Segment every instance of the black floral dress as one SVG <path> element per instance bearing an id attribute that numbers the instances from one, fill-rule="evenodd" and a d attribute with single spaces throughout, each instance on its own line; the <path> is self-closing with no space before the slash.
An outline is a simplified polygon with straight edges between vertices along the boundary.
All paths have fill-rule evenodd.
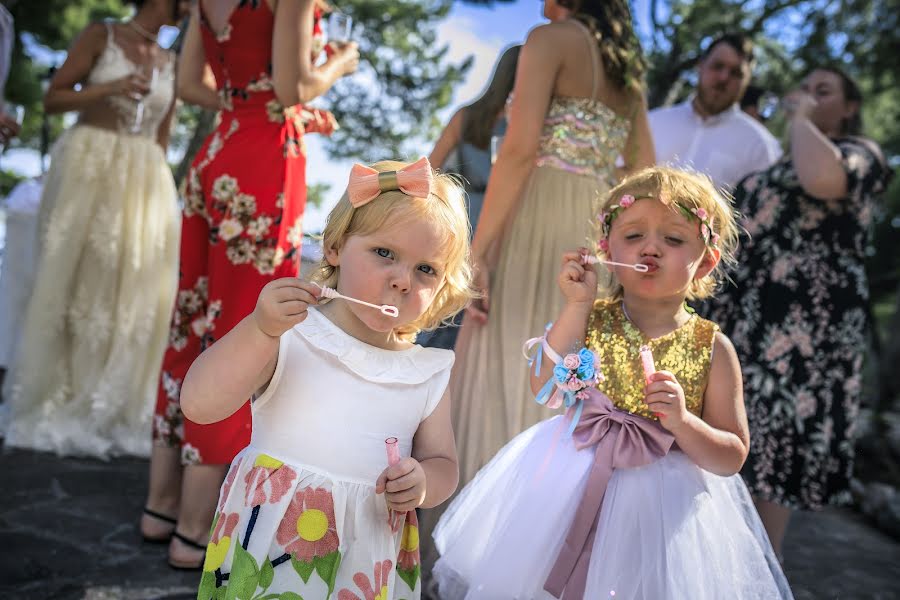
<path id="1" fill-rule="evenodd" d="M 890 173 L 871 145 L 859 138 L 836 139 L 847 178 L 848 197 L 834 201 L 819 200 L 804 193 L 788 154 L 768 170 L 747 176 L 734 191 L 736 204 L 750 237 L 743 236 L 736 269 L 731 273 L 734 281 L 711 303 L 710 318 L 718 322 L 734 344 L 741 361 L 751 438 L 750 454 L 742 472 L 753 496 L 793 508 L 812 509 L 849 500 L 848 486 L 853 464 L 853 441 L 861 393 L 861 370 L 866 346 L 869 291 L 864 265 L 864 252 L 869 238 L 875 195 L 884 189 Z"/>

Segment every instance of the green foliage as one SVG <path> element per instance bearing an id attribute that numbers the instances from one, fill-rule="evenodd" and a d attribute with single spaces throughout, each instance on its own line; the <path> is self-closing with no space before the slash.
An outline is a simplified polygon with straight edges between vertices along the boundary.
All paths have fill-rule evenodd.
<path id="1" fill-rule="evenodd" d="M 461 82 L 471 65 L 471 58 L 458 66 L 446 63 L 447 48 L 436 44 L 436 24 L 448 15 L 452 0 L 342 0 L 333 3 L 337 9 L 353 17 L 361 54 L 360 68 L 356 76 L 342 79 L 326 97 L 327 104 L 335 114 L 341 127 L 326 145 L 331 156 L 357 157 L 365 161 L 394 157 L 403 158 L 413 151 L 412 138 L 432 138 L 441 126 L 436 113 L 450 103 L 454 86 Z"/>

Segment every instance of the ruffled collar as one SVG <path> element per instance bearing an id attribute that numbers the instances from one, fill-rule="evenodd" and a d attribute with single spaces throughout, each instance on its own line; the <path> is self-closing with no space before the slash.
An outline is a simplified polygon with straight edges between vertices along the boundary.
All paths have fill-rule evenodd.
<path id="1" fill-rule="evenodd" d="M 406 350 L 389 350 L 372 346 L 353 337 L 338 327 L 316 309 L 310 308 L 306 319 L 293 328 L 293 332 L 300 335 L 316 348 L 332 355 L 352 371 L 367 380 L 377 383 L 389 383 L 420 384 L 442 371 L 452 366 L 455 357 L 452 351 L 433 348 L 426 348 L 416 345 Z"/>

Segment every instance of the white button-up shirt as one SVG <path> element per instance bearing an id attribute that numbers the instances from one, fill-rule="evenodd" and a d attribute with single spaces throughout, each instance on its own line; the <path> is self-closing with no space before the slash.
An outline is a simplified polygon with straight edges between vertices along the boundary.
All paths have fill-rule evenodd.
<path id="1" fill-rule="evenodd" d="M 707 174 L 718 187 L 731 191 L 739 181 L 749 174 L 766 169 L 779 159 L 782 153 L 779 143 L 763 125 L 740 110 L 737 104 L 719 114 L 704 118 L 696 113 L 692 104 L 693 97 L 683 103 L 650 111 L 649 120 L 655 146 L 657 164 L 689 169 Z"/>

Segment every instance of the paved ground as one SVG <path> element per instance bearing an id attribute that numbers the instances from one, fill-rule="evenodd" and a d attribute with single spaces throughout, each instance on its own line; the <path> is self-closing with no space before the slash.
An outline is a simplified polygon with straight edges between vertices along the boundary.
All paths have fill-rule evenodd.
<path id="1" fill-rule="evenodd" d="M 105 463 L 89 460 L 61 459 L 45 454 L 16 451 L 0 452 L 0 600 L 185 600 L 193 598 L 200 575 L 173 571 L 165 564 L 165 546 L 141 543 L 136 524 L 146 489 L 146 461 L 133 459 Z M 900 599 L 900 543 L 876 530 L 853 511 L 831 510 L 818 514 L 797 516 L 788 533 L 786 572 L 798 600 L 853 599 L 877 600 Z"/>

